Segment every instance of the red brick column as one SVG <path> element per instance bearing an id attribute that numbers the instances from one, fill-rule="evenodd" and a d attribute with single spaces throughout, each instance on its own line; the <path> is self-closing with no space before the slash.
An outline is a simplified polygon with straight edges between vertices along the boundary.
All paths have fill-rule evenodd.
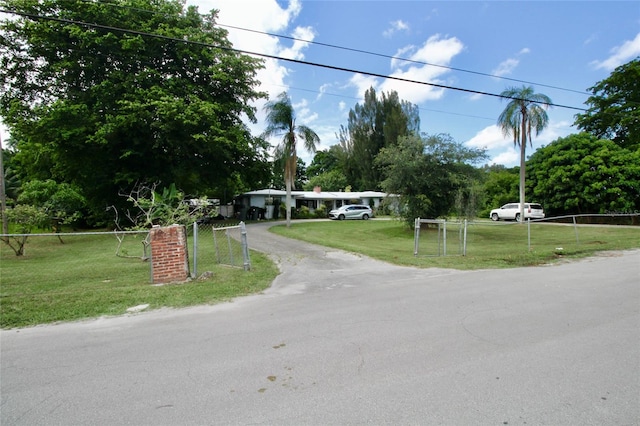
<path id="1" fill-rule="evenodd" d="M 180 225 L 174 225 L 166 227 L 154 227 L 150 230 L 152 269 L 152 283 L 165 283 L 186 281 L 189 276 L 189 269 L 187 239 L 185 227 Z"/>

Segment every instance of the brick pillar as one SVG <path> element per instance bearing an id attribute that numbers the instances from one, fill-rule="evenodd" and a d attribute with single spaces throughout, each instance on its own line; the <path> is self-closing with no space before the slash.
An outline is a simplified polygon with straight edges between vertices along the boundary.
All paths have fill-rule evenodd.
<path id="1" fill-rule="evenodd" d="M 187 239 L 185 227 L 180 225 L 174 225 L 165 227 L 154 226 L 150 231 L 152 267 L 152 283 L 165 283 L 186 281 L 189 276 L 189 269 Z"/>

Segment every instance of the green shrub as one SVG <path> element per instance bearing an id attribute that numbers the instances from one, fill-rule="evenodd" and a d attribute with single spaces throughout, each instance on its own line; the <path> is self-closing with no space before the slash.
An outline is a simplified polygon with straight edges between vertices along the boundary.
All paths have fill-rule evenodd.
<path id="1" fill-rule="evenodd" d="M 327 216 L 327 208 L 325 204 L 321 204 L 315 211 L 314 214 L 316 218 L 326 218 Z"/>
<path id="2" fill-rule="evenodd" d="M 308 219 L 311 217 L 311 213 L 309 208 L 306 206 L 301 206 L 297 214 L 297 218 L 304 219 Z"/>

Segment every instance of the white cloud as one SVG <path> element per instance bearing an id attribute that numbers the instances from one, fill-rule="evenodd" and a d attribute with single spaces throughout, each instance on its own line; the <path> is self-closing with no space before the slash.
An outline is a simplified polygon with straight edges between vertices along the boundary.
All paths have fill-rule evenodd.
<path id="1" fill-rule="evenodd" d="M 319 101 L 324 95 L 332 86 L 332 84 L 330 83 L 326 83 L 322 85 L 321 85 L 318 91 L 319 92 L 315 100 L 315 101 Z"/>
<path id="2" fill-rule="evenodd" d="M 234 47 L 242 50 L 280 56 L 292 59 L 304 59 L 304 50 L 308 47 L 309 43 L 302 41 L 288 41 L 289 45 L 283 45 L 279 38 L 265 35 L 258 32 L 285 32 L 302 11 L 302 4 L 300 0 L 290 0 L 284 8 L 275 0 L 187 0 L 188 4 L 198 5 L 201 14 L 215 8 L 219 11 L 217 22 L 222 25 L 227 25 L 251 29 L 257 32 L 242 31 L 228 28 L 228 39 L 232 42 Z M 288 89 L 284 79 L 290 74 L 288 68 L 281 62 L 274 60 L 265 60 L 265 68 L 258 71 L 257 80 L 261 82 L 260 90 L 268 91 L 272 96 Z M 311 27 L 299 27 L 292 30 L 292 37 L 313 42 L 315 34 Z"/>
<path id="3" fill-rule="evenodd" d="M 519 165 L 519 147 L 514 145 L 512 136 L 504 136 L 501 129 L 498 125 L 491 125 L 477 132 L 475 135 L 464 144 L 470 148 L 485 149 L 490 157 L 489 164 L 502 164 L 509 167 Z M 572 133 L 571 123 L 568 121 L 550 121 L 549 124 L 541 134 L 533 137 L 533 148 L 527 143 L 527 157 L 537 149 L 543 145 L 547 145 L 560 137 L 564 137 Z"/>
<path id="4" fill-rule="evenodd" d="M 407 31 L 410 29 L 409 24 L 401 20 L 398 20 L 390 22 L 390 27 L 386 30 L 383 32 L 383 36 L 387 38 L 389 38 L 395 33 L 399 31 Z"/>
<path id="5" fill-rule="evenodd" d="M 491 73 L 497 76 L 503 76 L 511 74 L 518 65 L 519 64 L 519 60 L 511 58 L 500 63 Z"/>
<path id="6" fill-rule="evenodd" d="M 357 73 L 353 75 L 349 81 L 349 86 L 355 86 L 359 97 L 364 97 L 364 93 L 370 88 L 373 87 L 377 92 L 379 84 L 375 77 Z"/>
<path id="7" fill-rule="evenodd" d="M 518 165 L 520 160 L 520 155 L 518 150 L 512 146 L 499 154 L 493 157 L 490 162 L 492 164 L 499 164 L 503 165 L 507 167 L 512 167 Z"/>
<path id="8" fill-rule="evenodd" d="M 499 126 L 495 125 L 491 125 L 481 130 L 473 137 L 465 143 L 469 147 L 474 148 L 491 150 L 498 149 L 502 149 L 511 145 L 513 145 L 512 139 L 504 137 Z"/>
<path id="9" fill-rule="evenodd" d="M 415 62 L 391 60 L 392 71 L 391 76 L 393 77 L 427 83 L 442 84 L 446 83 L 440 78 L 449 71 L 447 68 L 423 64 L 419 62 L 446 66 L 451 63 L 452 59 L 464 50 L 464 44 L 455 37 L 445 37 L 437 34 L 428 38 L 422 46 L 406 46 L 398 50 L 395 56 L 405 58 Z M 401 99 L 417 104 L 430 100 L 440 99 L 444 93 L 444 89 L 434 87 L 427 84 L 423 85 L 391 79 L 387 79 L 380 86 L 380 90 L 385 92 L 396 91 Z"/>
<path id="10" fill-rule="evenodd" d="M 290 59 L 300 60 L 304 58 L 304 53 L 303 55 L 302 50 L 309 46 L 309 42 L 313 41 L 315 34 L 311 27 L 298 27 L 293 31 L 292 37 L 296 39 L 291 47 L 280 49 L 279 56 Z"/>
<path id="11" fill-rule="evenodd" d="M 309 107 L 309 103 L 307 99 L 304 98 L 298 102 L 292 105 L 296 114 L 297 122 L 300 124 L 309 125 L 318 118 L 318 114 L 311 111 Z"/>
<path id="12" fill-rule="evenodd" d="M 399 59 L 395 59 L 398 58 L 411 59 L 412 52 L 416 51 L 416 47 L 413 45 L 408 45 L 397 50 L 391 61 L 391 69 L 395 69 L 405 65 L 411 64 L 412 62 Z"/>
<path id="13" fill-rule="evenodd" d="M 519 65 L 519 59 L 513 58 L 508 58 L 500 63 L 491 73 L 492 74 L 500 77 L 511 74 L 515 68 Z M 530 53 L 530 49 L 526 47 L 518 52 L 516 56 L 521 56 Z"/>
<path id="14" fill-rule="evenodd" d="M 435 34 L 427 39 L 423 46 L 415 51 L 415 52 L 409 59 L 441 65 L 448 65 L 454 56 L 462 52 L 464 46 L 460 40 L 455 37 L 444 38 L 439 34 Z"/>
<path id="15" fill-rule="evenodd" d="M 245 28 L 272 31 L 281 31 L 287 28 L 291 21 L 297 17 L 302 9 L 302 3 L 298 0 L 290 0 L 286 9 L 284 9 L 274 0 L 187 0 L 188 4 L 198 5 L 200 13 L 205 13 L 212 9 L 219 9 L 219 17 L 218 22 L 221 24 L 232 25 Z M 245 32 L 241 32 L 234 35 L 230 34 L 230 38 L 240 39 L 241 38 L 252 37 L 251 33 Z"/>
<path id="16" fill-rule="evenodd" d="M 591 64 L 597 69 L 604 69 L 610 71 L 614 70 L 617 67 L 628 62 L 640 54 L 640 34 L 639 32 L 633 40 L 625 40 L 622 44 L 611 49 L 611 56 L 602 61 L 595 60 Z"/>
<path id="17" fill-rule="evenodd" d="M 588 45 L 597 40 L 598 40 L 599 36 L 597 34 L 593 34 L 587 38 L 583 43 L 584 45 Z"/>
<path id="18" fill-rule="evenodd" d="M 217 21 L 219 24 L 251 29 L 256 32 L 245 31 L 228 28 L 228 38 L 235 48 L 247 51 L 266 54 L 294 59 L 303 59 L 305 50 L 310 43 L 302 41 L 285 41 L 286 45 L 277 37 L 269 36 L 257 32 L 284 33 L 292 26 L 293 21 L 298 17 L 302 9 L 302 4 L 300 0 L 289 0 L 285 6 L 281 6 L 276 0 L 187 0 L 187 4 L 198 6 L 200 13 L 206 13 L 213 9 L 219 10 Z M 289 90 L 285 79 L 289 76 L 290 71 L 285 62 L 269 59 L 264 59 L 264 68 L 257 72 L 256 79 L 261 85 L 256 89 L 269 93 L 271 100 L 280 93 Z M 254 134 L 262 133 L 264 118 L 263 106 L 266 101 L 260 100 L 252 105 L 257 108 L 258 124 L 246 123 Z M 308 41 L 313 41 L 315 34 L 312 27 L 296 27 L 291 32 L 293 37 Z M 312 119 L 313 115 L 308 113 L 308 117 Z"/>

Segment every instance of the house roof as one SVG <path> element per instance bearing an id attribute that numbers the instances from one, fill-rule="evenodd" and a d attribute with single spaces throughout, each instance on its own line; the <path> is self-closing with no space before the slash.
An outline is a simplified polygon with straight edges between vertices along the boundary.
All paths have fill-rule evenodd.
<path id="1" fill-rule="evenodd" d="M 368 198 L 377 198 L 396 197 L 396 195 L 383 192 L 373 191 L 351 192 L 330 192 L 322 191 L 318 192 L 314 191 L 291 191 L 292 197 L 304 199 L 342 200 Z M 273 189 L 262 189 L 244 193 L 243 195 L 250 196 L 254 195 L 263 196 L 286 196 L 286 191 Z"/>

